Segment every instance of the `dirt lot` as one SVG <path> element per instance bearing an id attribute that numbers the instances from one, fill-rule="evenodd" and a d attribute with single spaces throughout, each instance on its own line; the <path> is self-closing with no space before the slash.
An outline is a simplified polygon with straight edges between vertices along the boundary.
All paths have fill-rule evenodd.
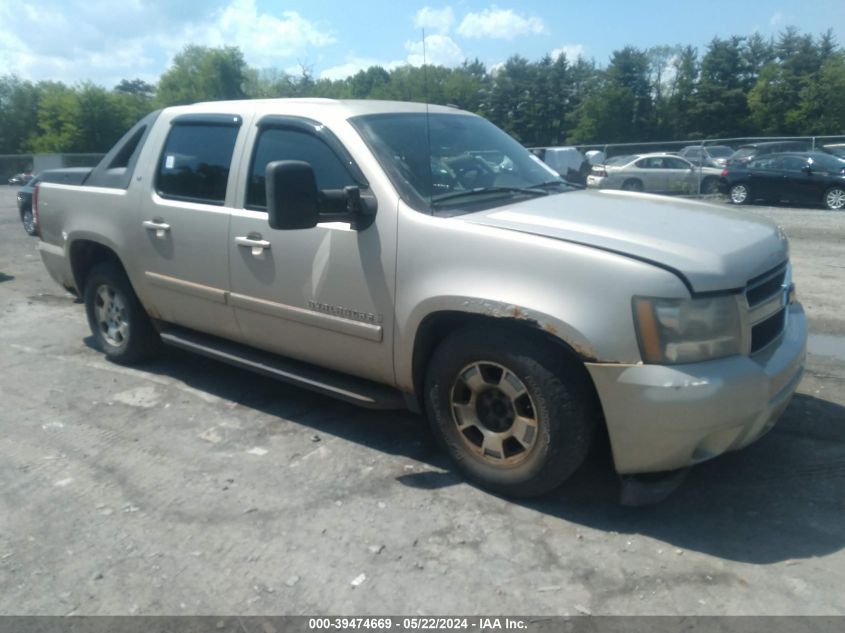
<path id="1" fill-rule="evenodd" d="M 0 614 L 432 614 L 845 614 L 845 514 L 845 213 L 760 207 L 746 210 L 776 219 L 791 237 L 796 280 L 813 330 L 808 370 L 796 398 L 775 430 L 753 447 L 694 468 L 680 490 L 659 506 L 634 509 L 620 507 L 606 449 L 597 451 L 587 468 L 554 497 L 527 503 L 500 499 L 462 482 L 435 449 L 423 421 L 410 414 L 368 412 L 174 350 L 141 370 L 116 367 L 91 348 L 82 307 L 50 280 L 17 217 L 13 188 L 0 186 Z"/>

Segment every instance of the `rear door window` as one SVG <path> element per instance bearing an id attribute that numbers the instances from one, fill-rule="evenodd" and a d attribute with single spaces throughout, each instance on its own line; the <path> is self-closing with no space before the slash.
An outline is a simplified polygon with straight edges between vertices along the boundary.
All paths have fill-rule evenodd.
<path id="1" fill-rule="evenodd" d="M 157 192 L 163 197 L 219 205 L 224 204 L 233 152 L 239 129 L 233 125 L 199 124 L 194 123 L 184 124 L 173 124 L 161 156 L 156 183 Z"/>
<path id="2" fill-rule="evenodd" d="M 748 165 L 749 169 L 768 170 L 779 169 L 779 159 L 775 158 L 759 158 L 751 161 Z"/>
<path id="3" fill-rule="evenodd" d="M 681 159 L 672 157 L 663 157 L 663 164 L 664 168 L 682 170 L 691 168 L 691 164 Z"/>
<path id="4" fill-rule="evenodd" d="M 662 166 L 662 160 L 654 157 L 650 157 L 639 160 L 636 164 L 637 167 L 645 169 L 653 169 L 658 168 Z"/>
<path id="5" fill-rule="evenodd" d="M 781 169 L 792 171 L 799 171 L 807 165 L 807 161 L 805 158 L 793 156 L 789 156 L 781 158 Z"/>

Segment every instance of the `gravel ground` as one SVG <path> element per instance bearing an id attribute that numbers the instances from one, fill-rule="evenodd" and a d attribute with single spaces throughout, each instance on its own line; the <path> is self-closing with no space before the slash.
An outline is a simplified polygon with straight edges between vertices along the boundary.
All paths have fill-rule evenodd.
<path id="1" fill-rule="evenodd" d="M 116 367 L 91 348 L 82 307 L 51 281 L 17 218 L 12 187 L 0 187 L 0 574 L 0 614 L 646 614 L 845 614 L 842 592 L 845 581 L 845 311 L 845 214 L 766 207 L 744 209 L 776 219 L 791 237 L 795 276 L 813 331 L 808 369 L 798 394 L 777 427 L 756 445 L 694 468 L 682 487 L 661 505 L 634 509 L 621 507 L 606 447 L 599 446 L 586 468 L 552 498 L 522 503 L 498 498 L 464 483 L 435 449 L 423 421 L 412 414 L 361 410 L 176 350 L 140 369 Z"/>

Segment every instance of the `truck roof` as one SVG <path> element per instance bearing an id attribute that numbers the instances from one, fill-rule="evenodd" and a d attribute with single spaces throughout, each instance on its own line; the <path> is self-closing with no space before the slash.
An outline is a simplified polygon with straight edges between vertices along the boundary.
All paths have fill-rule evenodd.
<path id="1" fill-rule="evenodd" d="M 277 114 L 292 114 L 305 115 L 309 112 L 320 117 L 339 118 L 345 119 L 360 115 L 390 113 L 430 113 L 471 114 L 456 107 L 412 102 L 377 100 L 341 100 L 321 98 L 279 98 L 205 102 L 182 106 L 175 106 L 166 110 L 182 113 L 196 112 L 237 114 L 242 115 L 257 113 L 262 115 Z"/>

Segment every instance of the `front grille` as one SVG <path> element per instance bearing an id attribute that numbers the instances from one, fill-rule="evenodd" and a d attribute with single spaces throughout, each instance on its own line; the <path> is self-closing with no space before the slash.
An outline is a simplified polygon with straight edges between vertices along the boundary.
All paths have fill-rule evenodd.
<path id="1" fill-rule="evenodd" d="M 764 348 L 776 339 L 784 329 L 786 312 L 784 308 L 780 311 L 756 325 L 752 326 L 751 337 L 751 354 Z"/>
<path id="2" fill-rule="evenodd" d="M 785 263 L 753 279 L 748 284 L 745 292 L 749 313 L 749 320 L 751 327 L 751 354 L 760 351 L 778 338 L 784 329 L 786 321 L 786 293 L 787 285 L 791 283 L 788 277 L 788 263 Z"/>

